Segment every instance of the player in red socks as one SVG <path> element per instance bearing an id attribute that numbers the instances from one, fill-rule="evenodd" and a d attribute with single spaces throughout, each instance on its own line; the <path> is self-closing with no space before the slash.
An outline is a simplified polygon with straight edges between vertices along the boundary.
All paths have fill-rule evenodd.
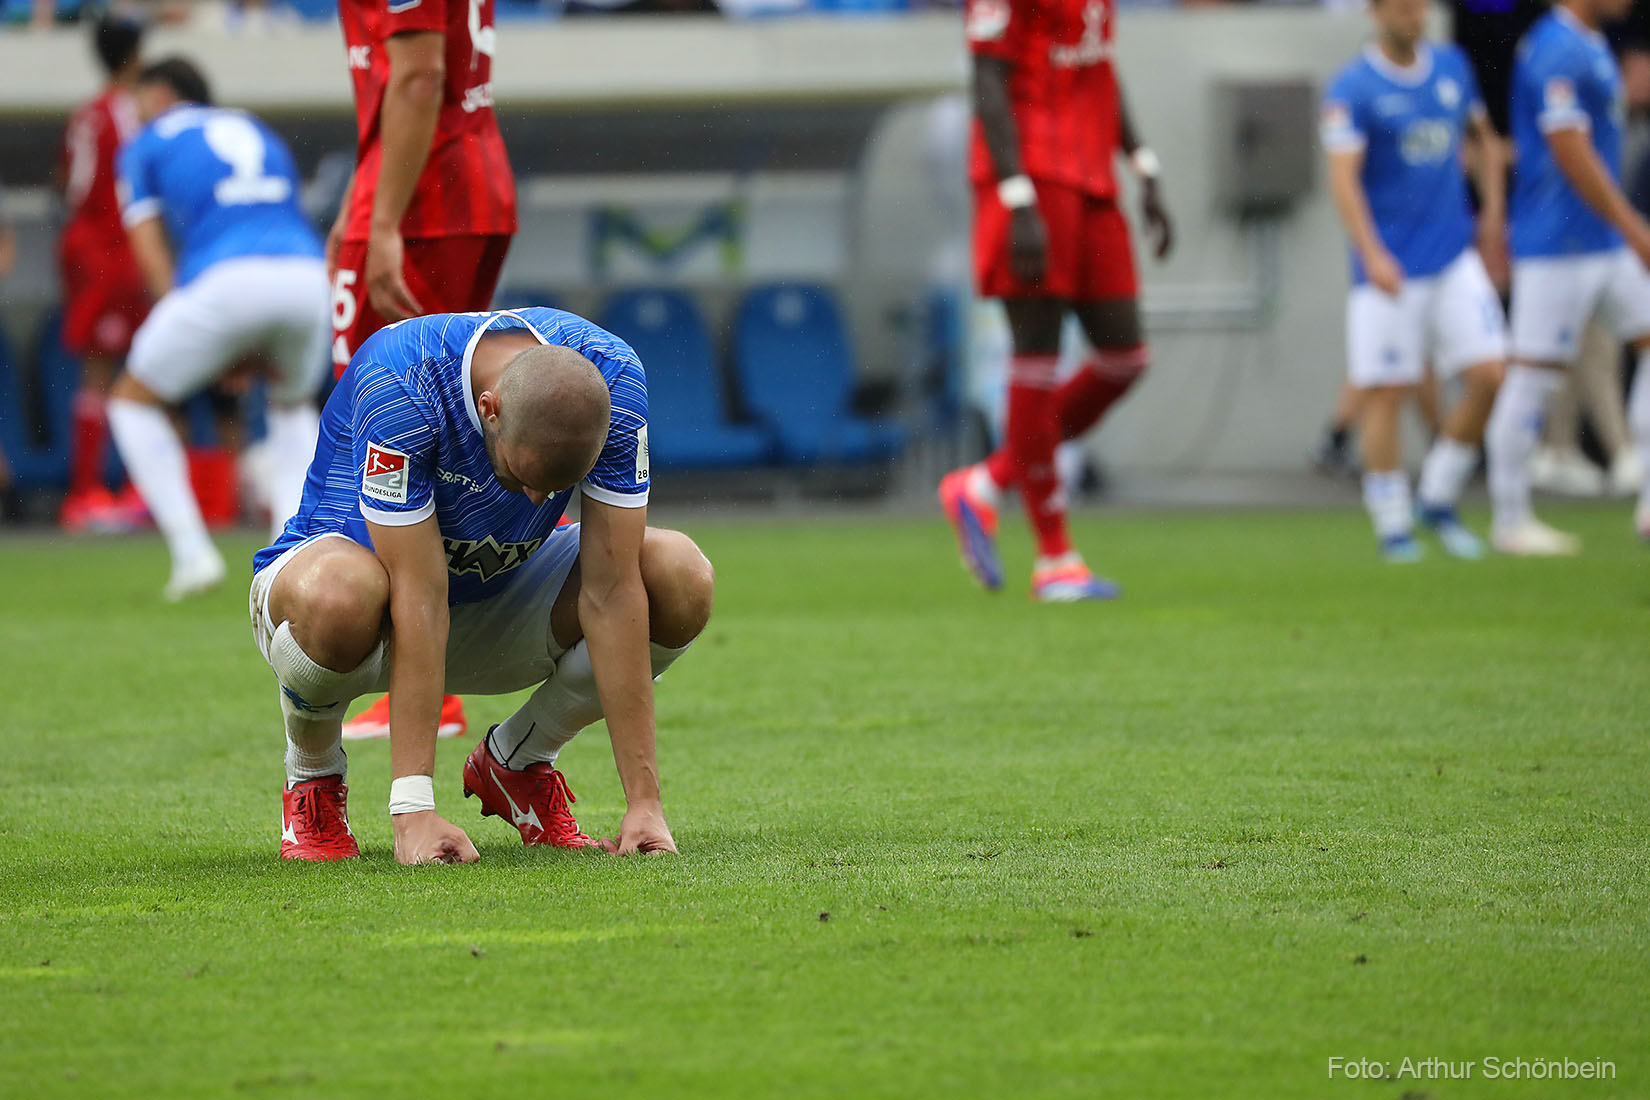
<path id="1" fill-rule="evenodd" d="M 76 110 L 65 131 L 59 169 L 67 215 L 60 239 L 60 263 L 65 303 L 62 339 L 66 348 L 82 361 L 81 384 L 72 404 L 69 483 L 59 520 L 70 531 L 132 529 L 148 517 L 142 501 L 129 486 L 121 495 L 112 494 L 103 481 L 109 432 L 106 409 L 109 388 L 128 352 L 136 330 L 148 314 L 150 301 L 128 241 L 116 194 L 116 153 L 139 128 L 132 92 L 138 72 L 142 32 L 138 24 L 118 18 L 105 18 L 93 28 L 93 47 L 110 80 L 103 90 Z"/>
<path id="2" fill-rule="evenodd" d="M 940 496 L 970 570 L 988 590 L 1002 586 L 1002 573 L 995 540 L 999 495 L 1010 486 L 1019 490 L 1039 547 L 1030 590 L 1034 599 L 1050 602 L 1114 598 L 1119 590 L 1090 571 L 1071 543 L 1053 456 L 1058 443 L 1084 434 L 1134 385 L 1150 361 L 1137 306 L 1138 291 L 1127 222 L 1120 211 L 1113 163 L 1119 152 L 1127 156 L 1143 188 L 1143 213 L 1159 260 L 1169 252 L 1173 231 L 1157 187 L 1157 159 L 1138 139 L 1125 107 L 1113 61 L 1114 0 L 968 0 L 967 35 L 973 54 L 975 125 L 970 168 L 976 194 L 974 239 L 978 291 L 1004 301 L 1014 345 L 1003 446 L 985 462 L 954 471 L 941 481 Z M 1061 325 L 1067 311 L 1074 311 L 1095 353 L 1062 385 L 1056 376 Z"/>

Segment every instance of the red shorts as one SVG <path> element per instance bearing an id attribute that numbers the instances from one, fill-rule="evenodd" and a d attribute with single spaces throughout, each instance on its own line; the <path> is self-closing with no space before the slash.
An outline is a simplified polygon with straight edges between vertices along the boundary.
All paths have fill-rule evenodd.
<path id="1" fill-rule="evenodd" d="M 1055 184 L 1037 182 L 1037 205 L 1047 231 L 1048 249 L 1046 272 L 1041 282 L 1029 283 L 1016 278 L 1010 264 L 1011 215 L 997 197 L 995 185 L 976 186 L 974 225 L 975 272 L 979 293 L 986 298 L 1054 298 L 1069 301 L 1092 301 L 1136 298 L 1138 288 L 1128 224 L 1113 199 L 1097 198 L 1075 189 Z"/>
<path id="2" fill-rule="evenodd" d="M 511 239 L 510 235 L 406 238 L 404 271 L 407 284 L 414 298 L 430 313 L 483 311 L 489 309 Z M 388 322 L 371 307 L 363 283 L 367 242 L 347 241 L 341 244 L 332 288 L 333 358 L 335 373 L 341 376 L 355 350 Z"/>
<path id="3" fill-rule="evenodd" d="M 133 272 L 111 277 L 99 277 L 76 264 L 73 277 L 66 272 L 65 301 L 62 340 L 69 353 L 81 358 L 93 356 L 119 360 L 127 356 L 133 336 L 150 309 L 149 297 L 139 277 Z"/>

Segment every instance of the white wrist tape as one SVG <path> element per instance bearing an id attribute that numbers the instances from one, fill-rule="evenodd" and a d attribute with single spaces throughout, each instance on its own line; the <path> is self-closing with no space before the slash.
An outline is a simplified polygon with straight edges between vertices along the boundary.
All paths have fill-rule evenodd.
<path id="1" fill-rule="evenodd" d="M 1147 147 L 1141 146 L 1136 149 L 1130 158 L 1131 166 L 1136 176 L 1142 179 L 1156 179 L 1161 170 L 1161 164 L 1155 152 Z"/>
<path id="2" fill-rule="evenodd" d="M 391 784 L 389 811 L 392 815 L 405 813 L 434 810 L 435 806 L 432 776 L 425 775 L 411 775 L 394 779 Z"/>
<path id="3" fill-rule="evenodd" d="M 1033 181 L 1023 173 L 1000 181 L 997 186 L 997 194 L 1003 206 L 1011 210 L 1029 207 L 1035 204 L 1037 195 Z"/>

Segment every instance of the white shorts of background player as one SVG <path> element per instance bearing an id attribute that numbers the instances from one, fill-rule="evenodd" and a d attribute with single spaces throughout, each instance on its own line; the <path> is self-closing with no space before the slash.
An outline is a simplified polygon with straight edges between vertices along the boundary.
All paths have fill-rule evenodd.
<path id="1" fill-rule="evenodd" d="M 1639 341 L 1650 335 L 1650 273 L 1630 250 L 1624 248 L 1572 256 L 1519 259 L 1513 265 L 1512 302 L 1512 360 L 1532 364 L 1570 365 L 1577 357 L 1586 328 L 1595 313 L 1600 312 L 1623 341 Z"/>
<path id="2" fill-rule="evenodd" d="M 189 283 L 164 295 L 135 334 L 127 366 L 131 375 L 168 403 L 178 403 L 205 388 L 241 357 L 253 351 L 262 352 L 270 367 L 269 395 L 272 402 L 291 405 L 310 399 L 318 390 L 328 366 L 330 292 L 323 261 L 316 257 L 262 257 L 229 259 L 210 266 Z"/>
<path id="3" fill-rule="evenodd" d="M 1347 313 L 1348 377 L 1354 386 L 1364 388 L 1413 385 L 1421 380 L 1429 360 L 1439 378 L 1448 377 L 1477 364 L 1505 360 L 1507 349 L 1507 327 L 1498 296 L 1476 249 L 1468 248 L 1438 275 L 1405 279 L 1398 297 L 1390 296 L 1369 283 L 1354 288 L 1349 295 Z"/>

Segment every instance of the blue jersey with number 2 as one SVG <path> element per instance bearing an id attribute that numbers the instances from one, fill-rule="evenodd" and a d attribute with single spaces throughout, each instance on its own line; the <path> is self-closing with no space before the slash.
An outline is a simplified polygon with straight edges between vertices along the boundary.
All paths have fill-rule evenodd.
<path id="1" fill-rule="evenodd" d="M 119 169 L 123 220 L 129 226 L 160 215 L 176 257 L 176 285 L 183 286 L 216 262 L 250 256 L 322 256 L 320 238 L 298 204 L 299 180 L 295 162 L 286 144 L 262 121 L 242 111 L 182 104 L 155 118 L 120 152 Z"/>

